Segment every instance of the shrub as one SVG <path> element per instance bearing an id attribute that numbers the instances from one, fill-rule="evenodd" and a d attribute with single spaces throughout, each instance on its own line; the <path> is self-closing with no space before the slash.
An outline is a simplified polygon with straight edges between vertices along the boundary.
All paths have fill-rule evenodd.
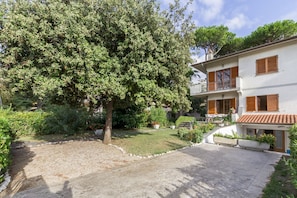
<path id="1" fill-rule="evenodd" d="M 176 121 L 175 123 L 177 127 L 183 122 L 194 122 L 195 121 L 195 117 L 185 116 L 180 116 Z"/>
<path id="2" fill-rule="evenodd" d="M 86 110 L 84 109 L 78 108 L 74 108 L 67 105 L 61 106 L 55 106 L 57 105 L 50 107 L 50 111 L 49 115 L 45 118 L 45 127 L 43 131 L 44 134 L 65 134 L 72 135 L 81 131 L 87 128 L 87 124 L 88 114 Z"/>
<path id="3" fill-rule="evenodd" d="M 24 135 L 32 135 L 41 134 L 44 127 L 44 122 L 45 118 L 48 114 L 48 113 L 36 111 L 37 112 L 15 112 L 8 109 L 5 110 L 1 109 L 0 112 L 0 116 L 4 117 L 8 120 L 12 133 L 17 136 Z"/>
<path id="4" fill-rule="evenodd" d="M 289 139 L 290 137 L 290 158 L 287 162 L 288 166 L 289 166 L 292 177 L 292 182 L 294 185 L 295 189 L 297 189 L 297 124 L 296 124 L 292 126 L 289 132 L 290 134 Z"/>
<path id="5" fill-rule="evenodd" d="M 133 108 L 126 108 L 128 109 L 115 110 L 113 113 L 113 127 L 118 128 L 127 128 L 125 129 L 138 128 L 145 127 L 148 125 L 148 121 L 149 113 L 143 110 L 137 110 L 139 109 L 134 110 Z"/>
<path id="6" fill-rule="evenodd" d="M 150 115 L 149 118 L 152 124 L 153 123 L 157 123 L 163 126 L 165 126 L 167 123 L 167 115 L 164 109 L 162 108 L 158 108 L 152 107 L 150 111 Z"/>
<path id="7" fill-rule="evenodd" d="M 10 145 L 12 140 L 11 137 L 11 131 L 7 120 L 3 118 L 0 118 L 0 183 L 3 182 L 4 178 L 4 174 L 7 170 L 8 167 L 10 163 Z"/>
<path id="8" fill-rule="evenodd" d="M 180 139 L 193 142 L 196 143 L 200 143 L 202 141 L 203 137 L 203 133 L 200 128 L 199 130 L 198 128 L 193 130 L 190 130 L 186 128 L 179 128 L 178 131 L 178 135 Z"/>
<path id="9" fill-rule="evenodd" d="M 210 123 L 205 124 L 201 124 L 195 123 L 194 126 L 194 128 L 198 128 L 202 130 L 203 133 L 206 133 L 213 129 L 215 126 L 214 124 Z"/>
<path id="10" fill-rule="evenodd" d="M 273 145 L 275 141 L 276 137 L 271 134 L 263 134 L 256 138 L 257 141 L 261 143 L 267 143 L 271 145 Z"/>

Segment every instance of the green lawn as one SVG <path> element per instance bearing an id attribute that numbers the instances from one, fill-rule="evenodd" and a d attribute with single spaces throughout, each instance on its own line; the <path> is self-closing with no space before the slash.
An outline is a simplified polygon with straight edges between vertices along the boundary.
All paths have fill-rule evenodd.
<path id="1" fill-rule="evenodd" d="M 173 150 L 184 147 L 190 145 L 190 142 L 184 141 L 179 139 L 177 135 L 177 130 L 173 130 L 168 128 L 164 129 L 160 129 L 144 128 L 146 129 L 122 130 L 118 130 L 114 129 L 112 133 L 112 144 L 116 145 L 123 148 L 126 152 L 137 155 L 146 156 L 163 153 L 168 151 Z M 97 138 L 92 131 L 71 136 L 63 135 L 53 135 L 31 136 L 23 136 L 19 137 L 16 141 L 23 141 L 39 143 L 52 142 L 56 141 L 79 140 L 94 138 Z"/>
<path id="2" fill-rule="evenodd" d="M 160 129 L 156 130 L 147 128 L 149 129 L 127 130 L 128 131 L 121 130 L 117 130 L 113 131 L 113 136 L 112 143 L 118 146 L 123 148 L 126 152 L 137 155 L 146 156 L 154 154 L 158 154 L 177 149 L 190 145 L 190 143 L 186 141 L 180 140 L 177 135 L 177 130 L 167 129 Z"/>

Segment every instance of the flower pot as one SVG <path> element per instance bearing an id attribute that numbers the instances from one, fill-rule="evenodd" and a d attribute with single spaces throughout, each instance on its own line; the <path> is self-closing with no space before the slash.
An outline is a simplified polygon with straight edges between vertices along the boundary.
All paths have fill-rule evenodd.
<path id="1" fill-rule="evenodd" d="M 153 127 L 155 129 L 159 129 L 160 127 L 160 125 L 158 124 L 154 124 Z"/>
<path id="2" fill-rule="evenodd" d="M 238 139 L 238 145 L 243 148 L 257 150 L 268 150 L 270 147 L 270 145 L 266 143 L 261 143 L 257 141 L 252 140 Z"/>
<path id="3" fill-rule="evenodd" d="M 101 136 L 103 133 L 103 129 L 98 129 L 97 130 L 96 129 L 94 133 L 96 134 L 94 135 Z"/>
<path id="4" fill-rule="evenodd" d="M 213 136 L 213 141 L 217 144 L 231 146 L 236 146 L 237 144 L 237 139 L 225 138 L 226 137 Z"/>
<path id="5" fill-rule="evenodd" d="M 170 127 L 171 129 L 175 129 L 175 125 L 171 125 Z"/>

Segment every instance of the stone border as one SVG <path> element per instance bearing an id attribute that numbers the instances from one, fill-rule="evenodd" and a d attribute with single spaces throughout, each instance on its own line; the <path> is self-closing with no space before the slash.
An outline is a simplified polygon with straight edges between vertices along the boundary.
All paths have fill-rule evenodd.
<path id="1" fill-rule="evenodd" d="M 0 185 L 0 193 L 4 190 L 6 189 L 9 184 L 11 180 L 11 177 L 8 173 L 8 171 L 5 173 L 4 180 Z"/>

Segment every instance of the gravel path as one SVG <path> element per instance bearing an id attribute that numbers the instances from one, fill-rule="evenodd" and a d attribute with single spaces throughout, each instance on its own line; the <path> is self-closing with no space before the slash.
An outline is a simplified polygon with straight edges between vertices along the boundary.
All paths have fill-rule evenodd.
<path id="1" fill-rule="evenodd" d="M 10 172 L 12 179 L 7 189 L 0 193 L 0 197 L 10 196 L 16 193 L 24 190 L 41 186 L 45 184 L 50 185 L 58 183 L 62 183 L 70 179 L 83 176 L 95 172 L 103 172 L 106 170 L 122 166 L 140 159 L 141 158 L 130 156 L 119 149 L 111 145 L 105 145 L 99 140 L 92 141 L 78 141 L 62 142 L 58 144 L 47 144 L 21 147 L 12 149 L 13 163 Z"/>

